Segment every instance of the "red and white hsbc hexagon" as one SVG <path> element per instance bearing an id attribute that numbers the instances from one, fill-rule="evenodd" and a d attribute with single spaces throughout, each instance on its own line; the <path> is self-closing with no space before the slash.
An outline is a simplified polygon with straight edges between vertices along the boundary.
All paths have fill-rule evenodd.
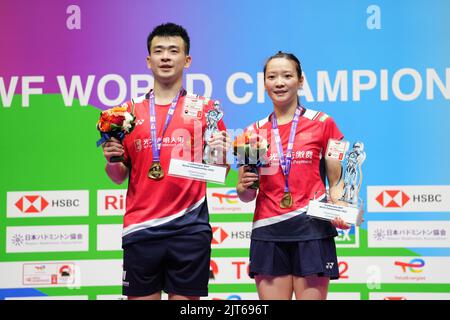
<path id="1" fill-rule="evenodd" d="M 252 223 L 250 222 L 241 222 L 239 223 L 211 223 L 213 235 L 213 238 L 211 243 L 213 248 L 250 248 L 250 243 Z"/>
<path id="2" fill-rule="evenodd" d="M 82 216 L 89 216 L 89 192 L 86 190 L 61 190 L 59 191 L 31 191 L 7 192 L 7 217 L 49 217 Z"/>

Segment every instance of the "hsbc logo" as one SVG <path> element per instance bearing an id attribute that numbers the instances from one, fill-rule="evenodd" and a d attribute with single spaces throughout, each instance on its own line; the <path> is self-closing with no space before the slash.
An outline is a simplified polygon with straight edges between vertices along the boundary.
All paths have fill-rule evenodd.
<path id="1" fill-rule="evenodd" d="M 20 198 L 15 204 L 15 205 L 21 212 L 26 213 L 38 213 L 43 212 L 45 208 L 46 208 L 50 205 L 52 207 L 80 207 L 80 199 L 54 199 L 49 203 L 46 199 L 41 196 L 37 196 L 33 195 L 34 196 L 25 196 Z"/>
<path id="2" fill-rule="evenodd" d="M 87 216 L 89 213 L 89 196 L 88 191 L 75 191 L 70 190 L 66 191 L 41 191 L 19 192 L 7 192 L 7 217 L 48 217 L 81 216 Z"/>
<path id="3" fill-rule="evenodd" d="M 407 194 L 400 190 L 386 190 L 382 192 L 376 197 L 376 201 L 382 206 L 386 208 L 399 208 L 404 206 L 410 199 L 410 198 Z"/>
<path id="4" fill-rule="evenodd" d="M 447 212 L 450 205 L 450 186 L 368 186 L 367 190 L 368 208 L 368 212 Z"/>
<path id="5" fill-rule="evenodd" d="M 29 196 L 24 196 L 19 199 L 15 204 L 15 205 L 21 212 L 26 213 L 38 213 L 43 211 L 49 204 L 47 200 L 46 199 L 39 195 L 27 195 Z"/>
<path id="6" fill-rule="evenodd" d="M 228 233 L 223 229 L 220 227 L 212 227 L 213 238 L 211 243 L 214 244 L 220 244 L 228 237 Z"/>
<path id="7" fill-rule="evenodd" d="M 234 222 L 224 222 L 220 223 L 212 223 L 212 229 L 213 237 L 211 243 L 212 246 L 218 248 L 249 248 L 250 244 L 252 223 L 250 222 L 242 222 L 238 223 Z"/>

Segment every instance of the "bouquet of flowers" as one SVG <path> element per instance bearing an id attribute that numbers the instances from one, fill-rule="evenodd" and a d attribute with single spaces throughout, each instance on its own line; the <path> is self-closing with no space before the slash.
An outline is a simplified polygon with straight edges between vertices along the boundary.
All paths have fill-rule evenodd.
<path id="1" fill-rule="evenodd" d="M 268 164 L 267 153 L 269 145 L 266 139 L 260 135 L 253 132 L 249 132 L 237 137 L 233 144 L 233 153 L 236 158 L 237 164 L 238 167 L 242 166 L 246 166 L 249 168 L 248 171 L 258 174 L 258 167 L 260 167 Z M 249 188 L 255 189 L 259 189 L 259 181 L 257 181 Z"/>
<path id="2" fill-rule="evenodd" d="M 98 147 L 113 137 L 121 141 L 122 141 L 126 134 L 130 133 L 134 129 L 135 123 L 135 116 L 131 113 L 127 112 L 127 106 L 118 106 L 106 110 L 101 112 L 100 118 L 97 123 L 96 127 L 100 131 L 101 139 L 97 141 L 97 147 Z M 112 162 L 120 162 L 124 160 L 123 156 L 114 156 L 109 160 Z"/>

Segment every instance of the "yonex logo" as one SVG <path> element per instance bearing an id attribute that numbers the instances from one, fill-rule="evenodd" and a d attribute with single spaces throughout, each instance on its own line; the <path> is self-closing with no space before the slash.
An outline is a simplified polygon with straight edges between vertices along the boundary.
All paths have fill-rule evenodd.
<path id="1" fill-rule="evenodd" d="M 376 197 L 376 201 L 382 206 L 386 208 L 399 208 L 404 206 L 410 199 L 410 197 L 402 191 L 400 190 L 386 190 L 382 192 Z"/>
<path id="2" fill-rule="evenodd" d="M 136 121 L 136 125 L 142 125 L 143 124 L 145 119 L 137 119 Z"/>
<path id="3" fill-rule="evenodd" d="M 211 243 L 214 244 L 219 244 L 223 242 L 228 236 L 228 232 L 227 234 L 222 228 L 218 227 L 212 227 L 213 238 Z"/>
<path id="4" fill-rule="evenodd" d="M 41 196 L 37 195 L 30 195 L 28 196 L 24 196 L 19 199 L 15 204 L 15 205 L 21 212 L 28 213 L 37 213 L 41 212 L 47 207 L 49 203 Z"/>
<path id="5" fill-rule="evenodd" d="M 326 263 L 326 269 L 332 269 L 334 265 L 334 262 L 330 262 Z"/>

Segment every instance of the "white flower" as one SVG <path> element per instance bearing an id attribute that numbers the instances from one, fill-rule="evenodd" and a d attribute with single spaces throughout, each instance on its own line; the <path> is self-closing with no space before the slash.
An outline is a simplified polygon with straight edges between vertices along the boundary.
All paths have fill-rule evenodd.
<path id="1" fill-rule="evenodd" d="M 134 119 L 134 118 L 129 112 L 125 112 L 124 115 L 125 119 L 122 127 L 125 132 L 129 133 L 132 127 L 132 123 Z"/>

